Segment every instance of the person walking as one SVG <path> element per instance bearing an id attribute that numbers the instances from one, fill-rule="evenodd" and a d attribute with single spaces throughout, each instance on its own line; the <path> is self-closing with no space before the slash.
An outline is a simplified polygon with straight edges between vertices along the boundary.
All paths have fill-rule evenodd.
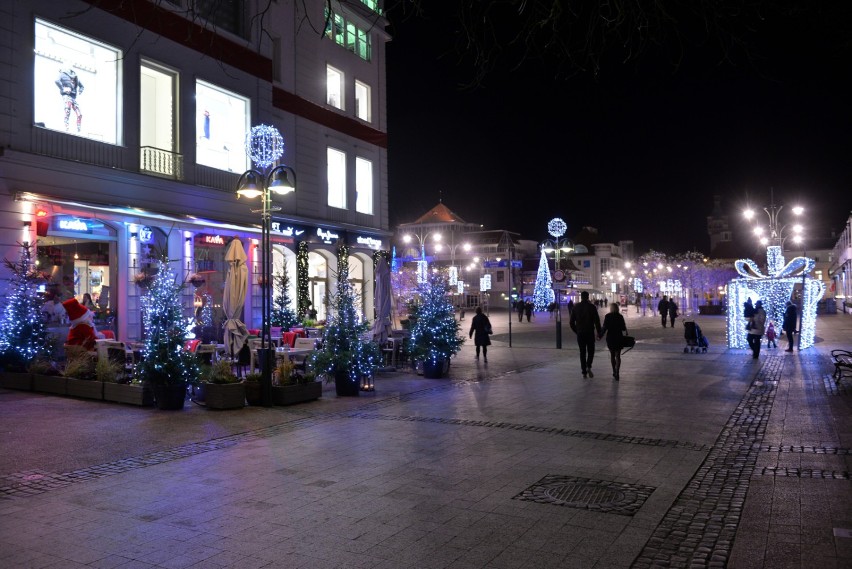
<path id="1" fill-rule="evenodd" d="M 647 304 L 647 300 L 644 294 L 641 296 L 641 300 L 642 316 L 646 316 Z"/>
<path id="2" fill-rule="evenodd" d="M 768 343 L 767 344 L 767 348 L 777 348 L 776 339 L 776 332 L 774 326 L 774 324 L 771 320 L 768 324 L 766 331 L 766 335 Z"/>
<path id="3" fill-rule="evenodd" d="M 589 300 L 588 291 L 581 291 L 581 302 L 574 306 L 569 322 L 570 329 L 576 333 L 580 353 L 582 377 L 594 377 L 592 370 L 595 348 L 595 334 L 600 335 L 601 327 L 600 320 L 597 309 Z"/>
<path id="4" fill-rule="evenodd" d="M 534 306 L 532 301 L 528 299 L 525 303 L 524 308 L 524 313 L 526 317 L 528 324 L 531 320 L 532 315 L 533 311 Z"/>
<path id="5" fill-rule="evenodd" d="M 670 320 L 670 324 L 673 329 L 675 326 L 675 321 L 678 315 L 679 315 L 678 310 L 678 306 L 673 298 L 668 301 L 668 313 Z"/>
<path id="6" fill-rule="evenodd" d="M 489 318 L 483 313 L 481 307 L 477 307 L 475 311 L 475 315 L 472 319 L 469 334 L 469 338 L 474 338 L 474 342 L 476 349 L 476 354 L 475 358 L 479 359 L 481 348 L 484 361 L 487 362 L 487 346 L 491 344 L 489 336 L 493 333 Z"/>
<path id="7" fill-rule="evenodd" d="M 569 319 L 573 311 L 574 305 L 573 299 L 569 299 L 569 300 L 566 305 L 568 311 L 569 317 Z"/>
<path id="8" fill-rule="evenodd" d="M 523 298 L 519 297 L 516 302 L 516 309 L 518 313 L 518 321 L 522 323 L 525 307 L 525 303 Z"/>
<path id="9" fill-rule="evenodd" d="M 761 339 L 764 333 L 766 322 L 766 314 L 762 306 L 762 301 L 758 300 L 754 305 L 754 313 L 750 321 L 750 326 L 748 330 L 747 339 L 748 344 L 752 350 L 753 355 L 753 359 L 758 359 L 760 353 Z"/>
<path id="10" fill-rule="evenodd" d="M 783 331 L 787 338 L 788 344 L 788 348 L 784 351 L 789 352 L 793 352 L 794 337 L 796 329 L 797 319 L 798 318 L 796 306 L 790 301 L 788 301 L 786 307 L 783 319 L 782 326 Z"/>
<path id="11" fill-rule="evenodd" d="M 602 327 L 598 335 L 599 339 L 606 335 L 606 341 L 610 354 L 613 373 L 613 378 L 618 382 L 621 362 L 621 355 L 623 334 L 627 332 L 625 320 L 616 303 L 610 304 L 609 313 L 605 316 Z"/>
<path id="12" fill-rule="evenodd" d="M 659 302 L 657 308 L 658 313 L 660 314 L 662 319 L 661 322 L 663 328 L 666 328 L 666 322 L 668 315 L 668 304 L 667 296 L 664 294 L 662 298 Z"/>

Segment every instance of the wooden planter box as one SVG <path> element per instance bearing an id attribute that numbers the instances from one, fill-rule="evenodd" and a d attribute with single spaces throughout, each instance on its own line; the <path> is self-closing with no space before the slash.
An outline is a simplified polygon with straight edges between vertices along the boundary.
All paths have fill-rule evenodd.
<path id="1" fill-rule="evenodd" d="M 3 388 L 32 391 L 32 374 L 28 373 L 12 372 L 2 372 L 0 375 L 0 384 Z"/>
<path id="2" fill-rule="evenodd" d="M 67 378 L 62 376 L 50 376 L 37 374 L 33 374 L 33 391 L 62 395 L 66 395 L 67 391 Z"/>
<path id="3" fill-rule="evenodd" d="M 247 404 L 253 406 L 258 406 L 262 405 L 262 398 L 260 382 L 254 381 L 247 381 L 243 383 L 245 390 Z"/>
<path id="4" fill-rule="evenodd" d="M 136 384 L 103 383 L 103 400 L 140 406 L 153 406 L 154 402 L 153 392 L 150 387 Z"/>
<path id="5" fill-rule="evenodd" d="M 207 408 L 212 409 L 236 409 L 245 407 L 245 397 L 246 399 L 245 387 L 243 383 L 220 384 L 206 383 L 202 383 L 204 401 Z"/>
<path id="6" fill-rule="evenodd" d="M 96 380 L 85 380 L 81 379 L 67 378 L 67 395 L 77 397 L 89 399 L 103 400 L 104 383 Z"/>
<path id="7" fill-rule="evenodd" d="M 273 386 L 273 403 L 276 405 L 288 405 L 315 400 L 321 397 L 322 393 L 322 383 L 315 381 L 310 383 L 284 386 Z"/>

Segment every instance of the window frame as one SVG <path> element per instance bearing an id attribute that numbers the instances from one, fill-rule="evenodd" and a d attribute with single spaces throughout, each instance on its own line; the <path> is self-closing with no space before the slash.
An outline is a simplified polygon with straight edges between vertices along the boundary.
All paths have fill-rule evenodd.
<path id="1" fill-rule="evenodd" d="M 347 170 L 347 159 L 346 152 L 332 146 L 328 146 L 326 156 L 327 206 L 339 209 L 347 209 Z M 332 156 L 334 155 L 340 158 L 339 171 L 333 178 L 332 173 Z M 335 193 L 333 193 L 332 183 L 339 187 L 334 188 Z M 333 201 L 332 196 L 338 199 Z"/>
<path id="2" fill-rule="evenodd" d="M 375 181 L 373 171 L 373 161 L 360 156 L 356 156 L 355 161 L 355 168 L 356 212 L 368 215 L 374 215 L 374 207 Z M 369 187 L 367 191 L 362 192 L 362 182 L 364 174 L 361 173 L 361 164 L 365 164 L 369 166 Z M 363 202 L 361 197 L 364 196 Z"/>
<path id="3" fill-rule="evenodd" d="M 369 123 L 372 123 L 372 110 L 371 105 L 372 101 L 371 90 L 371 85 L 356 79 L 354 88 L 355 100 L 355 116 L 359 119 Z M 366 96 L 366 101 L 359 105 L 359 88 L 361 88 Z M 361 110 L 363 106 L 364 111 L 362 114 Z"/>
<path id="4" fill-rule="evenodd" d="M 326 104 L 341 111 L 345 111 L 345 75 L 343 71 L 327 63 L 326 66 Z M 337 81 L 337 95 L 339 99 L 339 104 L 335 105 L 331 99 L 332 93 L 329 88 L 332 83 L 332 74 L 336 74 L 338 78 Z"/>

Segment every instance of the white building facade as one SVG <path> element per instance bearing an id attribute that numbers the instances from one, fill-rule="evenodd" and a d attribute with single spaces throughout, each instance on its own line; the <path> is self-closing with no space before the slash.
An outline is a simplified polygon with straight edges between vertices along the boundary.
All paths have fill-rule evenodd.
<path id="1" fill-rule="evenodd" d="M 338 255 L 349 254 L 350 279 L 361 294 L 365 315 L 372 317 L 374 252 L 389 249 L 385 62 L 386 22 L 374 0 L 333 1 L 295 0 L 206 3 L 185 0 L 121 2 L 35 0 L 0 5 L 6 38 L 0 52 L 0 206 L 0 255 L 17 259 L 21 242 L 31 243 L 40 268 L 48 277 L 46 292 L 58 287 L 79 297 L 88 292 L 122 341 L 141 338 L 140 283 L 157 257 L 165 253 L 183 278 L 202 277 L 199 288 L 187 287 L 183 301 L 188 314 L 204 295 L 219 309 L 226 270 L 223 251 L 232 238 L 240 237 L 248 256 L 251 280 L 243 318 L 250 328 L 260 326 L 260 229 L 259 202 L 234 199 L 239 176 L 252 166 L 243 146 L 252 125 L 274 125 L 286 142 L 281 162 L 293 168 L 297 175 L 296 192 L 273 199 L 280 208 L 271 221 L 274 271 L 288 271 L 292 299 L 308 300 L 321 320 L 335 281 Z"/>
<path id="2" fill-rule="evenodd" d="M 852 314 L 852 215 L 850 215 L 832 252 L 829 273 L 830 282 L 828 288 L 828 294 L 833 294 L 836 300 L 838 309 L 848 314 Z"/>

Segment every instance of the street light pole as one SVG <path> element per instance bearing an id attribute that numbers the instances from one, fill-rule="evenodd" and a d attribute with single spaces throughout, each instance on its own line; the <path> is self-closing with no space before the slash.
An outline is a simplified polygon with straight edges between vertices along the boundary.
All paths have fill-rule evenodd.
<path id="1" fill-rule="evenodd" d="M 261 401 L 264 406 L 272 406 L 272 386 L 273 350 L 271 338 L 272 274 L 271 227 L 272 211 L 280 211 L 281 207 L 272 205 L 272 193 L 282 195 L 295 191 L 296 181 L 295 171 L 291 167 L 284 165 L 272 166 L 283 154 L 284 140 L 275 128 L 267 125 L 259 125 L 251 129 L 246 141 L 246 152 L 253 162 L 259 166 L 260 170 L 251 169 L 243 173 L 238 180 L 236 193 L 238 198 L 261 198 L 261 209 L 252 209 L 252 213 L 261 213 L 261 315 L 262 319 L 261 336 L 261 346 L 258 353 L 261 364 Z"/>

